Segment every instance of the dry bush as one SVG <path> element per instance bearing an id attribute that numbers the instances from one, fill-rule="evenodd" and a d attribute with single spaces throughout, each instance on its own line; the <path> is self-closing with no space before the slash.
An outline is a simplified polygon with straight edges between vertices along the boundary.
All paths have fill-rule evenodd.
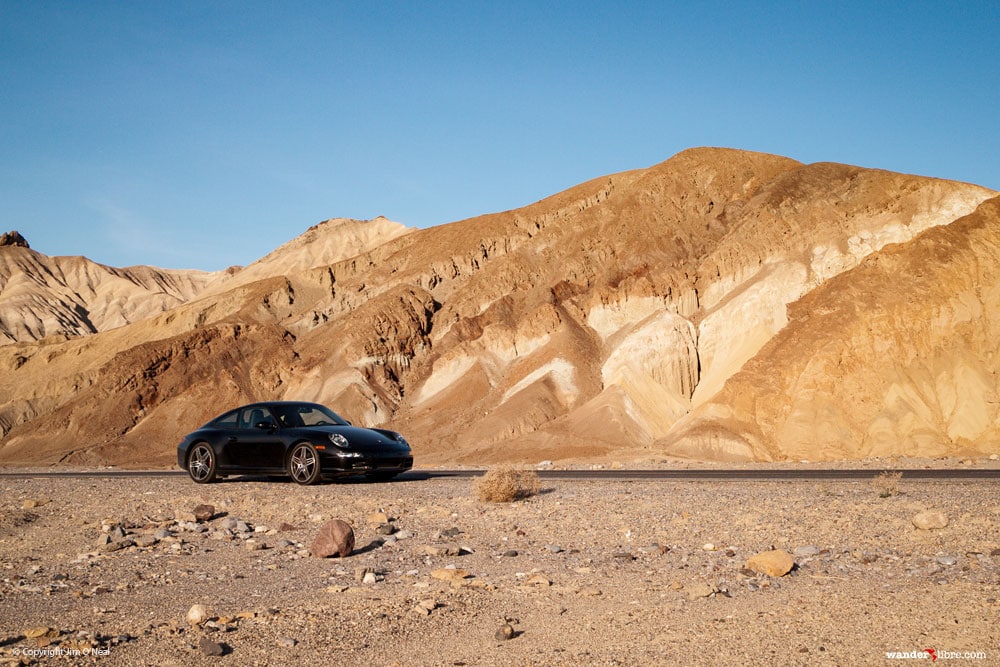
<path id="1" fill-rule="evenodd" d="M 894 472 L 884 471 L 874 478 L 872 483 L 875 490 L 880 498 L 886 498 L 898 495 L 900 494 L 899 483 L 902 478 L 902 472 L 898 471 Z"/>
<path id="2" fill-rule="evenodd" d="M 481 477 L 477 478 L 474 484 L 476 494 L 481 502 L 509 502 L 528 497 L 538 493 L 539 487 L 539 480 L 536 472 L 529 470 L 522 470 L 509 466 L 501 466 L 488 471 Z"/>

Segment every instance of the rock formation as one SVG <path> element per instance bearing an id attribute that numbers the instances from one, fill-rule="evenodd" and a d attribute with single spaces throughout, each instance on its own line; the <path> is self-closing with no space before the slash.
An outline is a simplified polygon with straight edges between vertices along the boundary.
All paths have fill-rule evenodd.
<path id="1" fill-rule="evenodd" d="M 6 232 L 0 235 L 0 247 L 8 246 L 28 248 L 30 247 L 27 241 L 18 231 L 14 230 L 15 231 Z"/>

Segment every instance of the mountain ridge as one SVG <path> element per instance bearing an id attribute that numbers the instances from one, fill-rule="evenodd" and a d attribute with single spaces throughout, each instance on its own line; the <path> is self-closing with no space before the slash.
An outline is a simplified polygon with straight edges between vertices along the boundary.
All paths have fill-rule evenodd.
<path id="1" fill-rule="evenodd" d="M 848 284 L 891 249 L 925 243 L 925 234 L 964 221 L 998 193 L 978 186 L 831 163 L 803 164 L 785 157 L 727 149 L 686 150 L 655 166 L 599 177 L 521 208 L 414 231 L 380 219 L 329 224 L 300 236 L 243 270 L 213 273 L 190 298 L 110 330 L 0 345 L 0 450 L 0 462 L 101 462 L 170 465 L 174 441 L 227 406 L 264 398 L 295 398 L 327 402 L 359 424 L 391 424 L 409 436 L 420 461 L 474 463 L 622 457 L 651 461 L 675 456 L 717 459 L 856 458 L 882 452 L 996 451 L 995 413 L 983 412 L 957 441 L 946 425 L 917 425 L 934 446 L 922 445 L 899 429 L 844 429 L 844 440 L 802 437 L 809 429 L 782 427 L 772 413 L 741 408 L 780 368 L 765 365 L 782 333 L 802 327 L 800 305 L 826 286 Z M 308 234 L 369 224 L 374 231 L 314 252 Z M 765 395 L 776 406 L 804 405 L 792 383 Z M 928 276 L 935 262 L 959 262 L 967 274 L 975 264 L 958 255 L 929 255 Z M 871 434 L 882 432 L 911 443 L 905 451 L 890 449 Z M 989 355 L 975 353 L 974 362 L 976 377 L 991 378 Z M 868 398 L 878 401 L 889 383 L 873 378 Z M 931 310 L 948 295 L 945 290 L 929 290 Z M 859 309 L 831 298 L 816 308 Z M 8 311 L 5 288 L 0 284 L 0 324 Z M 980 271 L 985 295 L 996 275 Z M 982 245 L 987 246 L 994 228 L 983 222 Z M 820 346 L 795 364 L 822 357 Z M 947 322 L 926 335 L 947 336 Z"/>

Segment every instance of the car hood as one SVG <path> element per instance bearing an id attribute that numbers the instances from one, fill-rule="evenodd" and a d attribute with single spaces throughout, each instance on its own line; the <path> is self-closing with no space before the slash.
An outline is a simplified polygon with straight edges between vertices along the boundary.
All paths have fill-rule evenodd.
<path id="1" fill-rule="evenodd" d="M 381 429 L 370 429 L 353 426 L 330 425 L 326 426 L 311 427 L 307 429 L 313 433 L 321 432 L 331 434 L 335 433 L 344 436 L 350 444 L 350 449 L 355 449 L 361 451 L 379 451 L 383 452 L 390 451 L 402 453 L 410 453 L 410 447 L 404 442 L 397 440 L 398 434 L 392 431 Z"/>

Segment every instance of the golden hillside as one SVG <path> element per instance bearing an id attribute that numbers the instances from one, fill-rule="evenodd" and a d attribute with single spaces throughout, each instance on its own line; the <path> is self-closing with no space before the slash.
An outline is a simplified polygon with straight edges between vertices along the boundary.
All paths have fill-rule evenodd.
<path id="1" fill-rule="evenodd" d="M 517 461 L 615 456 L 777 460 L 853 458 L 874 455 L 997 452 L 997 372 L 992 313 L 998 312 L 998 194 L 978 186 L 835 164 L 804 164 L 772 155 L 708 148 L 688 150 L 654 167 L 598 178 L 526 207 L 422 230 L 410 230 L 386 221 L 334 221 L 318 226 L 249 267 L 211 274 L 111 268 L 55 269 L 70 261 L 15 247 L 0 247 L 0 322 L 10 343 L 0 347 L 0 461 L 170 465 L 180 436 L 229 407 L 254 399 L 298 399 L 325 402 L 360 425 L 389 424 L 409 436 L 419 463 Z M 20 325 L 61 289 L 82 296 L 67 309 L 87 313 L 92 326 L 58 326 L 66 317 L 34 315 L 45 327 Z M 129 271 L 170 278 L 123 279 L 142 288 L 123 299 L 101 271 L 119 279 Z"/>

